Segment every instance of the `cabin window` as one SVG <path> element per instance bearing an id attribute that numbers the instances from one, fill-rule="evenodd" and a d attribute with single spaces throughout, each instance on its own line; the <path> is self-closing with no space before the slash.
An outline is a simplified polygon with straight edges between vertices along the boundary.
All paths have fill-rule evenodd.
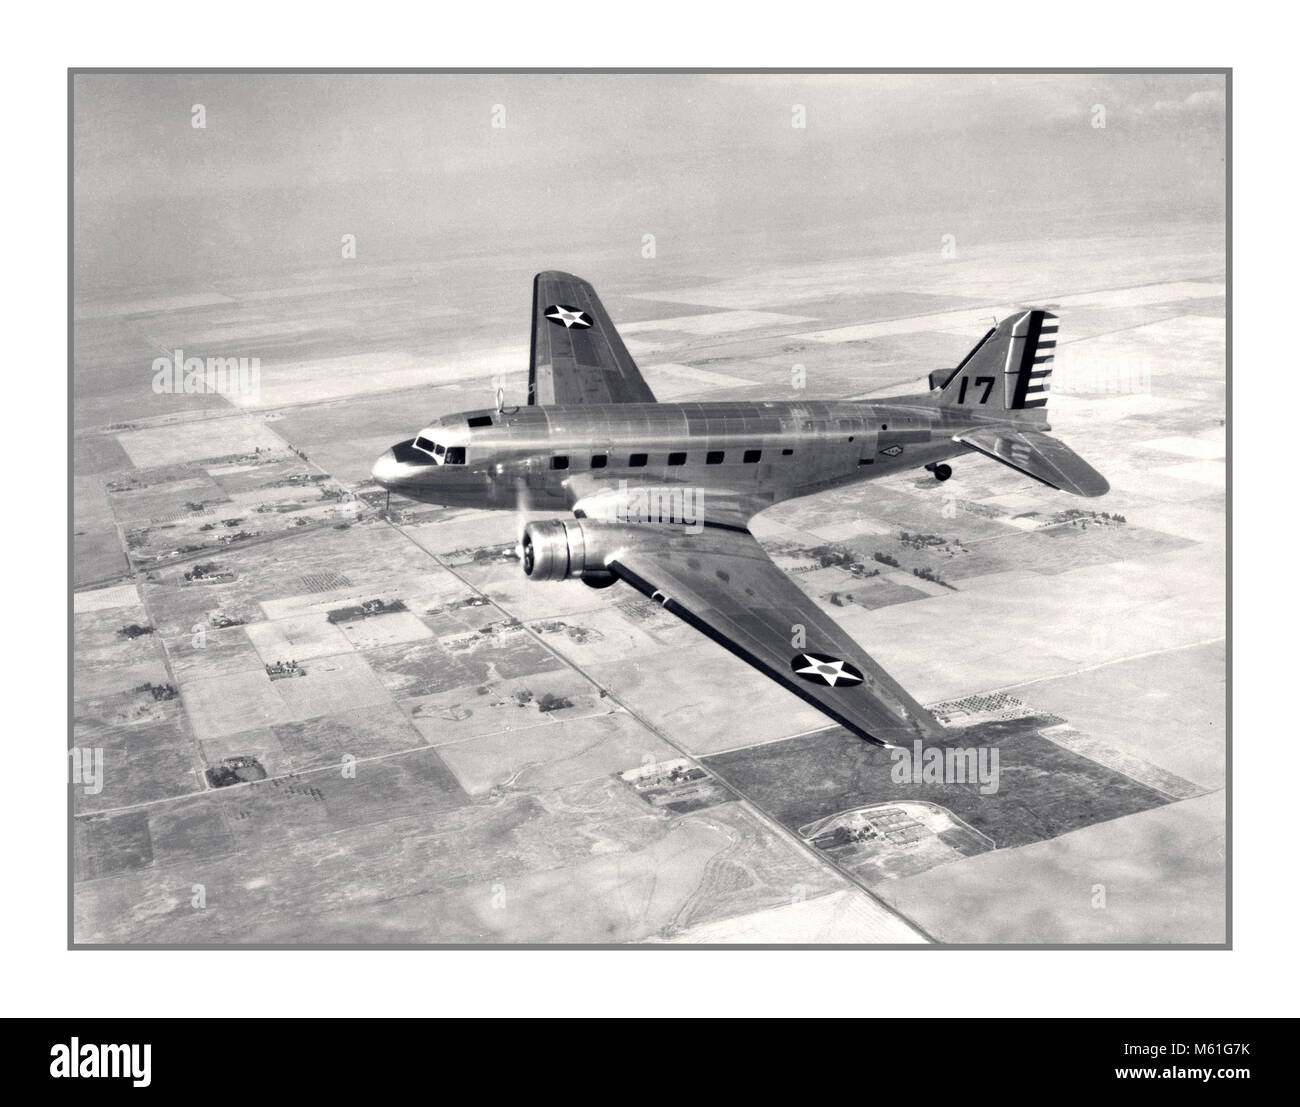
<path id="1" fill-rule="evenodd" d="M 466 463 L 466 447 L 458 446 L 447 447 L 445 458 L 445 464 L 460 464 L 462 465 Z"/>
<path id="2" fill-rule="evenodd" d="M 687 459 L 687 452 L 673 452 L 668 455 L 667 465 L 672 466 L 680 466 L 685 464 Z"/>
<path id="3" fill-rule="evenodd" d="M 594 469 L 605 468 L 608 464 L 608 455 L 604 454 L 597 454 L 592 456 L 591 461 L 591 467 Z"/>
<path id="4" fill-rule="evenodd" d="M 468 418 L 468 425 L 470 428 L 483 427 L 492 425 L 492 420 L 491 416 L 485 415 Z"/>
<path id="5" fill-rule="evenodd" d="M 752 449 L 744 451 L 743 460 L 744 463 L 756 463 L 760 461 L 762 451 L 757 449 Z"/>
<path id="6" fill-rule="evenodd" d="M 553 470 L 566 470 L 569 466 L 569 457 L 562 455 L 557 455 L 550 458 L 550 468 Z"/>
<path id="7" fill-rule="evenodd" d="M 426 438 L 421 436 L 417 436 L 414 441 L 413 445 L 427 453 L 433 454 L 435 448 L 433 442 Z"/>
<path id="8" fill-rule="evenodd" d="M 725 451 L 708 451 L 706 454 L 706 464 L 714 465 L 723 463 L 725 455 Z"/>
<path id="9" fill-rule="evenodd" d="M 648 455 L 644 453 L 635 453 L 629 457 L 629 467 L 643 467 L 647 465 L 648 459 Z"/>
<path id="10" fill-rule="evenodd" d="M 782 451 L 782 456 L 792 456 L 794 452 L 793 448 L 784 448 Z"/>

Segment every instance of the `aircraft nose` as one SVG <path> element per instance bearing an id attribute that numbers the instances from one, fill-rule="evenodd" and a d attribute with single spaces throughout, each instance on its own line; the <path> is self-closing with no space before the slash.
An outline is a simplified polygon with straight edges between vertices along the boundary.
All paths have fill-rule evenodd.
<path id="1" fill-rule="evenodd" d="M 394 450 L 390 449 L 377 458 L 372 468 L 372 477 L 381 487 L 390 488 L 400 482 L 405 466 L 396 458 Z"/>

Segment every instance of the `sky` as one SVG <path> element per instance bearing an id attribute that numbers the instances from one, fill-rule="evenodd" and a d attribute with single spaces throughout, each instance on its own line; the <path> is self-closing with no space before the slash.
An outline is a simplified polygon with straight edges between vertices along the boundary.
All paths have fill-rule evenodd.
<path id="1" fill-rule="evenodd" d="M 342 234 L 354 234 L 369 261 L 409 261 L 448 255 L 507 256 L 521 251 L 562 261 L 567 252 L 635 248 L 647 232 L 675 251 L 758 253 L 791 261 L 827 251 L 893 252 L 940 236 L 1023 237 L 1063 223 L 1080 226 L 1121 213 L 1142 221 L 1221 220 L 1224 201 L 1225 99 L 1222 76 L 1033 75 L 325 75 L 154 75 L 79 75 L 74 87 L 74 235 L 78 292 L 151 287 L 196 288 L 226 275 L 286 271 L 337 258 Z M 204 106 L 205 127 L 191 126 L 196 104 Z"/>

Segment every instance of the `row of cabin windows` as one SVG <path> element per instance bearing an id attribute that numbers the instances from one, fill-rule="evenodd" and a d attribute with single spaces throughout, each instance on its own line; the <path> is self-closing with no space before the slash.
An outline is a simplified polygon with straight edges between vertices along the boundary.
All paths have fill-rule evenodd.
<path id="1" fill-rule="evenodd" d="M 670 468 L 687 464 L 687 452 L 672 452 L 667 455 L 667 464 Z M 647 453 L 632 453 L 628 459 L 627 467 L 645 467 L 650 459 Z M 570 460 L 567 455 L 555 455 L 550 460 L 550 468 L 554 470 L 564 470 L 569 468 Z M 725 463 L 725 451 L 706 451 L 704 463 L 712 465 Z M 743 452 L 742 461 L 747 464 L 759 463 L 762 456 L 762 449 L 750 449 Z M 591 468 L 598 469 L 607 467 L 609 462 L 609 454 L 597 454 L 591 456 Z M 791 448 L 786 448 L 781 451 L 782 456 L 791 456 L 795 451 Z"/>

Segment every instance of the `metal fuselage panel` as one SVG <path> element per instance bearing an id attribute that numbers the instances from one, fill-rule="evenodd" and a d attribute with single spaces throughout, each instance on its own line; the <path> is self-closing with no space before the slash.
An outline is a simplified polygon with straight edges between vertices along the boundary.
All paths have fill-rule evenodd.
<path id="1" fill-rule="evenodd" d="M 737 495 L 760 507 L 908 469 L 914 469 L 968 452 L 951 436 L 972 423 L 924 396 L 873 401 L 737 402 L 528 406 L 447 416 L 431 424 L 464 436 L 470 417 L 491 416 L 492 424 L 471 428 L 464 465 L 411 464 L 393 489 L 415 500 L 447 505 L 515 510 L 524 501 L 531 508 L 566 510 L 575 503 L 574 478 L 581 475 L 632 487 L 676 485 Z"/>

